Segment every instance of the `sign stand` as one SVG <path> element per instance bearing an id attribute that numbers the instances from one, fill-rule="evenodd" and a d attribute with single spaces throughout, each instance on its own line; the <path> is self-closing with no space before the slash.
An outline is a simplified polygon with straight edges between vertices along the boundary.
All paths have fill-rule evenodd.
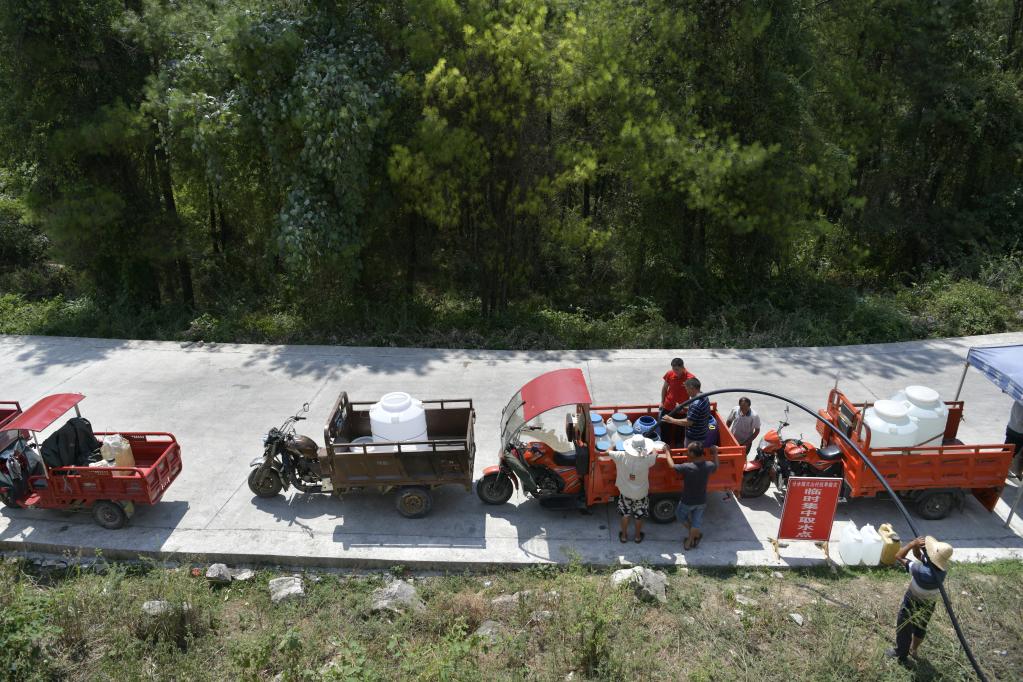
<path id="1" fill-rule="evenodd" d="M 829 542 L 839 495 L 843 481 L 841 478 L 789 477 L 777 537 L 768 539 L 774 550 L 776 558 L 780 560 L 779 548 L 787 545 L 780 541 L 787 540 L 813 541 L 817 547 L 823 550 L 826 560 L 831 560 Z"/>

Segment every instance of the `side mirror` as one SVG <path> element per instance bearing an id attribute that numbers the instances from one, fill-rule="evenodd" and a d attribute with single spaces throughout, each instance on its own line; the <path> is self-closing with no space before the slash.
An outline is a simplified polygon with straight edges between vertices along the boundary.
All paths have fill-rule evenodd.
<path id="1" fill-rule="evenodd" d="M 307 402 L 303 404 L 301 412 L 304 413 L 308 413 L 310 409 L 310 406 L 308 402 Z"/>

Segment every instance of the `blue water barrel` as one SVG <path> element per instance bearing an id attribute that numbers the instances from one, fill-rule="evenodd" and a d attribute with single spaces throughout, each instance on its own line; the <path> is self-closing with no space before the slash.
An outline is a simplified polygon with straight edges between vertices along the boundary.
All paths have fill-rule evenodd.
<path id="1" fill-rule="evenodd" d="M 597 440 L 595 446 L 598 451 L 606 451 L 610 449 L 612 444 L 610 440 L 605 438 Z"/>
<path id="2" fill-rule="evenodd" d="M 715 418 L 712 415 L 709 420 L 707 437 L 704 442 L 705 446 L 719 445 L 720 434 L 717 427 L 717 423 Z"/>
<path id="3" fill-rule="evenodd" d="M 604 424 L 602 417 L 598 414 L 594 412 L 590 412 L 590 419 L 591 423 L 595 426 Z"/>
<path id="4" fill-rule="evenodd" d="M 593 426 L 594 436 L 597 440 L 607 438 L 607 431 L 606 427 L 602 424 L 597 424 Z"/>
<path id="5" fill-rule="evenodd" d="M 659 433 L 653 428 L 657 425 L 657 421 L 652 415 L 644 415 L 635 421 L 634 428 L 635 432 L 651 438 L 659 440 Z"/>
<path id="6" fill-rule="evenodd" d="M 628 419 L 627 415 L 623 413 L 614 413 L 610 418 L 614 426 L 615 432 L 619 429 L 624 426 L 632 426 Z"/>

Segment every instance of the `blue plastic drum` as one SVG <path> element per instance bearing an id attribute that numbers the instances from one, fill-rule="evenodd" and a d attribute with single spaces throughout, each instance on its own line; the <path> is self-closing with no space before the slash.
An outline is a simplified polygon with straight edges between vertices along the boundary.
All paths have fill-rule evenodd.
<path id="1" fill-rule="evenodd" d="M 597 424 L 593 426 L 594 435 L 595 439 L 603 439 L 607 437 L 607 431 L 606 427 L 602 424 Z"/>
<path id="2" fill-rule="evenodd" d="M 634 428 L 635 432 L 656 440 L 660 440 L 660 436 L 659 429 L 653 428 L 657 425 L 657 421 L 652 415 L 644 415 L 635 421 Z"/>
<path id="3" fill-rule="evenodd" d="M 719 445 L 720 434 L 717 427 L 717 423 L 715 418 L 711 415 L 708 425 L 708 432 L 704 444 L 706 446 Z"/>
<path id="4" fill-rule="evenodd" d="M 595 445 L 597 450 L 604 452 L 611 449 L 612 442 L 605 438 L 596 441 Z"/>

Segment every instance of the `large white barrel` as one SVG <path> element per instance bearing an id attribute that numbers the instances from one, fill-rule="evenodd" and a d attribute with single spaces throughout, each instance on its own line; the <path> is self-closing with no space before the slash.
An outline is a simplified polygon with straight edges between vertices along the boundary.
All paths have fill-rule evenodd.
<path id="1" fill-rule="evenodd" d="M 890 400 L 879 400 L 874 403 L 873 407 L 867 408 L 864 413 L 864 421 L 870 429 L 871 434 L 870 443 L 870 448 L 912 447 L 919 443 L 918 435 L 919 431 L 918 425 L 908 415 L 908 411 L 903 403 Z"/>
<path id="2" fill-rule="evenodd" d="M 407 392 L 392 392 L 385 395 L 370 408 L 371 433 L 376 441 L 396 442 L 421 441 L 428 439 L 425 411 L 421 401 L 412 398 Z"/>
<path id="3" fill-rule="evenodd" d="M 918 444 L 925 445 L 941 445 L 943 440 L 948 417 L 948 409 L 937 391 L 925 386 L 912 385 L 894 395 L 891 399 L 906 405 L 908 417 L 918 424 Z"/>

